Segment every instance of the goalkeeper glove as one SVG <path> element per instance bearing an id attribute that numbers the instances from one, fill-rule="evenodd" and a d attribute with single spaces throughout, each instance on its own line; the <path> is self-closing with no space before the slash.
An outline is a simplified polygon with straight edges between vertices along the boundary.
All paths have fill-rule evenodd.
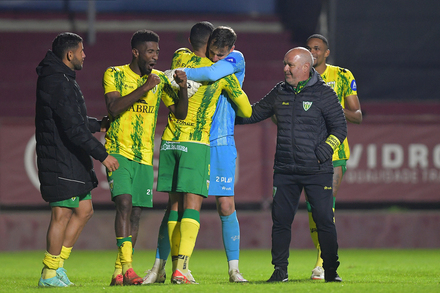
<path id="1" fill-rule="evenodd" d="M 202 84 L 192 80 L 187 80 L 187 90 L 188 98 L 192 97 L 197 91 L 198 89 L 201 85 Z M 183 68 L 175 68 L 177 69 L 167 70 L 164 72 L 167 77 L 171 83 L 172 87 L 176 90 L 180 90 L 180 86 L 178 85 L 174 79 L 174 74 L 176 70 L 183 70 Z"/>

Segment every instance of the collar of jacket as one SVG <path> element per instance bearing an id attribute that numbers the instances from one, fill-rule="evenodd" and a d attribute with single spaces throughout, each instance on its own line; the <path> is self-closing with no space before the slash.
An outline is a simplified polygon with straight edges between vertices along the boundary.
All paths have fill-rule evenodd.
<path id="1" fill-rule="evenodd" d="M 310 75 L 308 79 L 304 81 L 299 82 L 296 88 L 284 81 L 284 86 L 285 90 L 295 92 L 293 93 L 297 94 L 303 90 L 306 87 L 314 85 L 317 81 L 321 78 L 318 72 L 313 68 L 312 68 L 310 72 Z"/>
<path id="2" fill-rule="evenodd" d="M 36 70 L 38 75 L 41 76 L 47 76 L 52 75 L 57 73 L 61 73 L 73 79 L 76 79 L 76 72 L 68 67 L 67 65 L 63 63 L 61 59 L 56 56 L 51 50 L 48 50 L 45 57 L 39 64 Z"/>

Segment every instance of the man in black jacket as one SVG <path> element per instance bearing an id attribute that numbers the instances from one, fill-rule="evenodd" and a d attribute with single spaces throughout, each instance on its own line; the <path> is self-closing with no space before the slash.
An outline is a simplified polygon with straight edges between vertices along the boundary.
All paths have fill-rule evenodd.
<path id="1" fill-rule="evenodd" d="M 336 272 L 339 265 L 336 228 L 333 220 L 332 199 L 332 178 L 333 168 L 331 159 L 333 152 L 345 138 L 347 133 L 346 122 L 343 111 L 335 92 L 323 82 L 320 76 L 313 68 L 313 57 L 307 49 L 298 47 L 287 52 L 284 58 L 284 66 L 285 82 L 280 82 L 262 99 L 252 106 L 252 116 L 246 119 L 237 117 L 237 124 L 255 123 L 274 116 L 277 121 L 277 142 L 274 167 L 272 217 L 273 222 L 272 233 L 272 264 L 276 267 L 268 282 L 288 281 L 287 271 L 291 233 L 291 226 L 298 207 L 300 196 L 303 188 L 307 194 L 311 207 L 313 217 L 317 225 L 318 237 L 321 244 L 325 281 L 330 282 L 338 282 L 342 281 Z"/>
<path id="2" fill-rule="evenodd" d="M 40 188 L 43 199 L 50 204 L 52 213 L 47 235 L 47 249 L 43 262 L 44 266 L 38 286 L 43 287 L 62 287 L 73 285 L 68 278 L 63 267 L 64 260 L 68 258 L 73 247 L 83 228 L 93 213 L 90 191 L 97 186 L 97 179 L 90 156 L 99 161 L 109 170 L 116 170 L 119 166 L 118 161 L 107 153 L 103 145 L 93 136 L 91 132 L 106 131 L 106 121 L 87 117 L 85 102 L 81 91 L 75 80 L 75 70 L 81 70 L 85 56 L 82 38 L 74 33 L 61 33 L 53 40 L 52 47 L 37 67 L 38 80 L 35 123 L 36 127 L 36 144 L 38 172 L 40 183 Z"/>

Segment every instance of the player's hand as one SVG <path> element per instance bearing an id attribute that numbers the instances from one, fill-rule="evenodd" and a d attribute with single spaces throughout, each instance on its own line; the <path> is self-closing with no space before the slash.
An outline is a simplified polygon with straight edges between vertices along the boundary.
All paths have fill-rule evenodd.
<path id="1" fill-rule="evenodd" d="M 147 91 L 151 90 L 152 89 L 157 85 L 160 83 L 160 79 L 158 75 L 152 73 L 148 76 L 147 80 L 143 86 L 144 86 Z"/>
<path id="2" fill-rule="evenodd" d="M 110 126 L 110 121 L 108 117 L 109 116 L 104 116 L 101 121 L 101 126 L 100 131 L 102 132 L 106 132 Z"/>
<path id="3" fill-rule="evenodd" d="M 175 70 L 173 77 L 176 82 L 179 86 L 181 88 L 187 88 L 187 78 L 186 73 L 182 70 Z"/>
<path id="4" fill-rule="evenodd" d="M 106 156 L 108 157 L 101 163 L 107 168 L 108 171 L 112 172 L 118 169 L 119 167 L 119 161 L 118 163 L 117 159 L 110 155 Z"/>

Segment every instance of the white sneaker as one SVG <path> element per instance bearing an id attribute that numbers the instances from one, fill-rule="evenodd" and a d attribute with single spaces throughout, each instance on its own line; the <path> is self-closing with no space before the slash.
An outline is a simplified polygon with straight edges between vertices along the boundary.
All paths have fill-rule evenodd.
<path id="1" fill-rule="evenodd" d="M 145 272 L 147 274 L 143 277 L 143 281 L 142 284 L 143 284 L 164 283 L 166 279 L 166 273 L 164 269 L 163 269 L 158 273 L 154 270 L 149 270 Z"/>
<path id="2" fill-rule="evenodd" d="M 242 282 L 248 282 L 241 274 L 238 269 L 234 269 L 230 271 L 229 272 L 229 282 L 241 283 Z"/>
<path id="3" fill-rule="evenodd" d="M 324 269 L 320 266 L 316 266 L 312 271 L 311 279 L 314 280 L 324 280 Z"/>
<path id="4" fill-rule="evenodd" d="M 192 275 L 190 270 L 188 270 L 188 273 L 186 275 L 187 279 L 193 284 L 200 284 L 198 283 L 197 283 Z"/>

